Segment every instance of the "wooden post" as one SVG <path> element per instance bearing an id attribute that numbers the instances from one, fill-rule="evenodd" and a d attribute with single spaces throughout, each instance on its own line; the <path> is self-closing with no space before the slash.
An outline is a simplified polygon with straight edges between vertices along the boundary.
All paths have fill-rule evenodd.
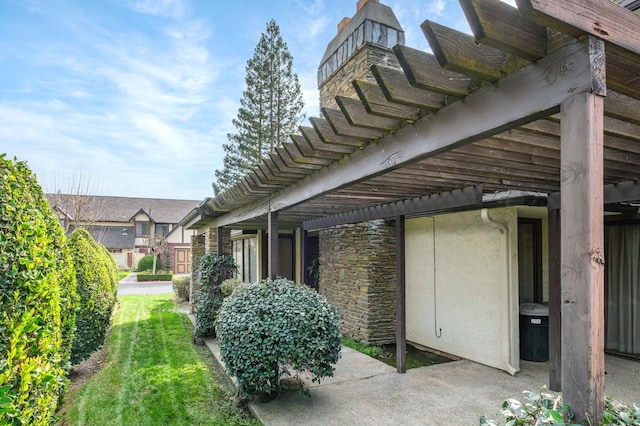
<path id="1" fill-rule="evenodd" d="M 562 385 L 564 402 L 570 405 L 576 414 L 576 422 L 581 423 L 585 416 L 589 416 L 593 424 L 599 424 L 603 410 L 604 394 L 604 286 L 603 193 L 603 97 L 593 92 L 583 92 L 561 103 L 561 265 L 562 287 L 561 294 L 562 316 Z M 600 46 L 604 56 L 604 43 L 597 39 L 595 47 Z"/>
<path id="2" fill-rule="evenodd" d="M 300 239 L 301 237 L 300 246 L 300 252 L 299 260 L 300 266 L 300 281 L 305 284 L 309 285 L 309 275 L 307 269 L 309 252 L 308 241 L 308 231 L 300 227 Z"/>
<path id="3" fill-rule="evenodd" d="M 396 271 L 397 279 L 396 332 L 396 345 L 397 373 L 406 373 L 406 296 L 405 267 L 405 215 L 396 216 L 396 223 L 395 227 L 396 235 Z"/>
<path id="4" fill-rule="evenodd" d="M 275 279 L 278 275 L 278 267 L 279 263 L 278 252 L 278 213 L 271 210 L 268 214 L 268 277 L 271 279 Z"/>
<path id="5" fill-rule="evenodd" d="M 217 237 L 217 255 L 222 257 L 225 253 L 223 245 L 224 244 L 223 231 L 223 227 L 217 227 L 216 231 Z"/>
<path id="6" fill-rule="evenodd" d="M 561 306 L 561 281 L 560 248 L 561 235 L 560 232 L 560 209 L 549 209 L 548 214 L 549 258 L 549 366 L 549 389 L 558 392 L 562 390 L 561 380 L 562 374 L 562 370 L 561 329 L 562 325 Z"/>

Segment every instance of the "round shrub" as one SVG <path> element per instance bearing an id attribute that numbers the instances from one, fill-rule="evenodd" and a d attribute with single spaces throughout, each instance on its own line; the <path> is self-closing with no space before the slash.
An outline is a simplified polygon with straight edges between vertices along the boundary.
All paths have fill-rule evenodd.
<path id="1" fill-rule="evenodd" d="M 232 256 L 219 256 L 212 254 L 206 254 L 201 259 L 198 269 L 198 286 L 194 295 L 195 305 L 194 313 L 195 315 L 195 323 L 194 334 L 196 338 L 207 337 L 215 337 L 215 321 L 222 303 L 223 298 L 223 294 L 220 286 L 223 281 L 232 277 L 236 270 L 235 263 Z"/>
<path id="2" fill-rule="evenodd" d="M 220 288 L 222 293 L 224 297 L 227 297 L 231 295 L 237 288 L 243 284 L 241 280 L 237 278 L 230 278 L 225 280 L 220 284 Z"/>
<path id="3" fill-rule="evenodd" d="M 71 356 L 71 360 L 74 364 L 87 358 L 96 350 L 103 345 L 110 323 L 111 315 L 116 298 L 117 284 L 114 286 L 114 275 L 117 271 L 108 252 L 96 242 L 85 228 L 77 228 L 70 236 L 70 245 L 75 267 L 79 305 L 76 321 L 76 327 Z"/>
<path id="4" fill-rule="evenodd" d="M 150 271 L 153 269 L 153 260 L 154 256 L 152 255 L 145 255 L 138 261 L 137 272 Z M 156 269 L 159 270 L 160 268 L 161 262 L 160 264 L 160 259 L 157 255 L 156 258 Z"/>
<path id="5" fill-rule="evenodd" d="M 172 276 L 172 284 L 174 292 L 178 298 L 184 301 L 189 301 L 190 291 L 190 276 Z"/>
<path id="6" fill-rule="evenodd" d="M 35 177 L 24 162 L 7 160 L 2 153 L 0 162 L 0 423 L 15 424 L 44 425 L 52 423 L 57 406 L 66 391 L 70 351 L 75 323 L 75 278 L 66 238 L 60 225 L 50 208 Z"/>
<path id="7" fill-rule="evenodd" d="M 312 374 L 314 382 L 319 382 L 321 378 L 333 375 L 334 365 L 340 357 L 341 339 L 339 328 L 340 321 L 336 308 L 329 304 L 326 299 L 308 287 L 296 285 L 285 279 L 279 278 L 241 286 L 224 300 L 216 322 L 216 327 L 222 358 L 230 374 L 237 377 L 241 394 L 248 396 L 257 396 L 261 398 L 271 398 L 279 392 L 281 378 L 306 371 Z"/>

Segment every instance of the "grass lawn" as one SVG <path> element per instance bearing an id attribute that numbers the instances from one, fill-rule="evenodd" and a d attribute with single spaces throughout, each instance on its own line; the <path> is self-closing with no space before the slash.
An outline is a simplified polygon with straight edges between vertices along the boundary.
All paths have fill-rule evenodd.
<path id="1" fill-rule="evenodd" d="M 131 272 L 129 271 L 120 271 L 118 272 L 119 276 L 120 281 L 121 280 L 127 276 L 131 274 Z"/>
<path id="2" fill-rule="evenodd" d="M 104 366 L 93 377 L 72 393 L 62 421 L 65 425 L 260 425 L 259 421 L 231 407 L 230 396 L 222 385 L 216 369 L 212 365 L 213 359 L 207 349 L 192 344 L 191 324 L 186 315 L 175 311 L 175 303 L 170 299 L 173 295 L 146 295 L 142 296 L 125 296 L 120 298 L 120 305 L 109 340 Z"/>

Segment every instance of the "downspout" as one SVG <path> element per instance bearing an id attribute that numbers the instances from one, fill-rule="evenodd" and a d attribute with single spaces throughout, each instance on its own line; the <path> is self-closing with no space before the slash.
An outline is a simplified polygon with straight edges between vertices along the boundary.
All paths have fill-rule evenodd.
<path id="1" fill-rule="evenodd" d="M 504 234 L 506 239 L 506 256 L 507 280 L 507 294 L 509 318 L 508 335 L 509 341 L 507 355 L 506 369 L 509 374 L 516 375 L 519 370 L 512 365 L 512 356 L 513 355 L 512 346 L 514 342 L 514 337 L 512 331 L 512 327 L 510 323 L 510 319 L 513 318 L 513 309 L 511 301 L 511 273 L 512 269 L 511 260 L 511 244 L 509 230 L 507 226 L 490 218 L 488 211 L 488 209 L 484 208 L 481 211 L 481 218 L 484 223 L 500 230 L 500 232 Z"/>

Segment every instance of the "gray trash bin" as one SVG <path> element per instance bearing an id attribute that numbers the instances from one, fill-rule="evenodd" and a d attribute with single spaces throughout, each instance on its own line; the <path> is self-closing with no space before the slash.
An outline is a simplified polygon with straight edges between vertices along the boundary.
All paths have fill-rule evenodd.
<path id="1" fill-rule="evenodd" d="M 532 303 L 524 303 L 520 305 L 520 358 L 527 361 L 541 362 L 549 360 L 548 327 L 549 313 L 547 305 Z"/>

